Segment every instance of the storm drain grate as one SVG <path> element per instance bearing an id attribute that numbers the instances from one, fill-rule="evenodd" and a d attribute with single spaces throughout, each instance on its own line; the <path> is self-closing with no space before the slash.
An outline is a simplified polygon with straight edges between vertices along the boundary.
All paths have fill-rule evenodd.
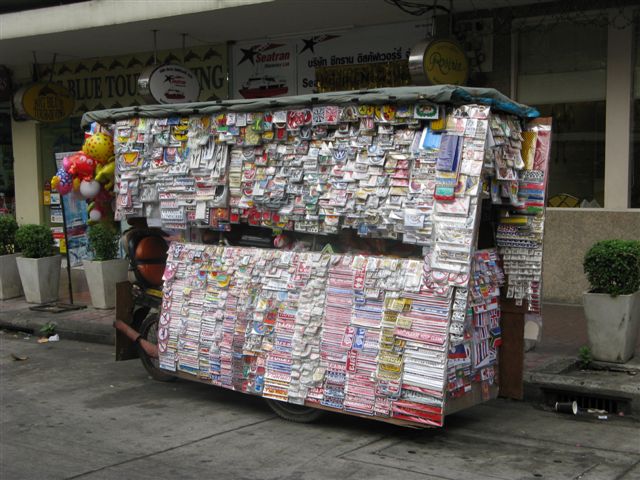
<path id="1" fill-rule="evenodd" d="M 621 412 L 625 414 L 629 414 L 631 410 L 631 403 L 629 399 L 587 394 L 572 391 L 548 389 L 543 389 L 545 402 L 548 406 L 554 406 L 556 402 L 577 402 L 578 407 L 583 410 L 592 409 L 603 410 L 612 414 L 617 414 Z"/>

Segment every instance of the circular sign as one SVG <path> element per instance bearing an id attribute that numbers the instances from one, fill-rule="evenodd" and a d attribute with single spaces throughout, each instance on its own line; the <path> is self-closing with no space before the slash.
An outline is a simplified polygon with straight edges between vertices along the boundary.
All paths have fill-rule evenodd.
<path id="1" fill-rule="evenodd" d="M 149 102 L 157 102 L 163 104 L 197 102 L 200 92 L 200 86 L 196 77 L 192 71 L 179 65 L 170 65 L 152 66 L 142 72 L 138 80 L 138 85 L 141 93 Z"/>
<path id="2" fill-rule="evenodd" d="M 410 73 L 415 82 L 419 84 L 425 83 L 435 85 L 445 84 L 462 85 L 467 82 L 469 71 L 469 62 L 463 50 L 455 40 L 442 38 L 421 42 L 412 49 L 409 60 L 409 67 Z"/>
<path id="3" fill-rule="evenodd" d="M 60 85 L 53 83 L 39 83 L 23 87 L 16 92 L 14 98 L 14 108 L 17 119 L 26 120 L 34 120 L 47 123 L 53 123 L 61 121 L 68 117 L 73 112 L 75 102 L 68 90 Z"/>

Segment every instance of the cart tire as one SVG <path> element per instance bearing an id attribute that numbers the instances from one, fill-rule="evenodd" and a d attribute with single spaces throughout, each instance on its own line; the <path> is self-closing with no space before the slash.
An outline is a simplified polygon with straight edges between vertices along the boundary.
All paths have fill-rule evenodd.
<path id="1" fill-rule="evenodd" d="M 269 407 L 280 417 L 288 421 L 299 423 L 310 423 L 316 421 L 324 415 L 323 411 L 318 409 L 269 399 L 265 399 Z"/>
<path id="2" fill-rule="evenodd" d="M 141 361 L 148 374 L 155 380 L 163 382 L 175 381 L 177 377 L 170 374 L 159 368 L 158 360 L 148 356 L 144 350 L 138 345 L 138 350 Z M 155 311 L 151 311 L 147 316 L 142 323 L 139 333 L 142 338 L 154 344 L 157 344 L 157 330 L 159 314 Z"/>

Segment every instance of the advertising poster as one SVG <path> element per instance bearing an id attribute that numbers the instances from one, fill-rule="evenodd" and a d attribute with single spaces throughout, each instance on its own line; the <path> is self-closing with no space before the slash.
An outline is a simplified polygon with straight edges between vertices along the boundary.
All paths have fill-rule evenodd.
<path id="1" fill-rule="evenodd" d="M 296 64 L 295 41 L 288 41 L 274 42 L 249 42 L 236 45 L 233 50 L 233 77 L 232 97 L 239 99 L 250 99 L 296 95 L 297 91 L 296 84 Z"/>
<path id="2" fill-rule="evenodd" d="M 356 29 L 340 34 L 311 35 L 299 38 L 296 42 L 297 53 L 297 94 L 314 93 L 316 86 L 315 69 L 321 67 L 342 67 L 346 70 L 356 67 L 369 64 L 382 64 L 404 60 L 408 60 L 411 48 L 426 37 L 427 25 L 425 21 L 368 27 Z M 390 85 L 378 85 L 379 88 Z"/>
<path id="3" fill-rule="evenodd" d="M 61 253 L 65 253 L 64 249 L 67 249 L 69 253 L 69 259 L 71 267 L 82 265 L 82 260 L 92 258 L 88 243 L 88 213 L 86 200 L 82 197 L 74 193 L 70 193 L 61 197 L 62 204 L 64 208 L 64 219 L 66 223 L 66 228 L 67 242 L 64 241 L 64 231 L 60 236 L 60 231 L 63 227 L 55 226 L 57 232 L 52 229 L 55 238 L 60 248 Z M 55 153 L 56 163 L 60 169 L 64 157 L 76 152 Z M 58 207 L 60 210 L 60 215 L 55 223 L 62 223 L 62 208 Z M 54 221 L 54 207 L 51 210 L 51 220 Z"/>
<path id="4" fill-rule="evenodd" d="M 330 67 L 343 68 L 346 76 L 350 74 L 348 69 L 359 69 L 354 75 L 370 72 L 371 77 L 375 75 L 375 68 L 363 68 L 363 66 L 376 64 L 381 65 L 407 60 L 412 47 L 427 35 L 427 23 L 423 21 L 353 29 L 343 32 L 320 34 L 311 34 L 285 40 L 244 42 L 233 47 L 232 91 L 231 96 L 237 99 L 248 99 L 316 93 L 316 69 Z M 384 83 L 384 79 L 377 75 L 377 81 Z"/>

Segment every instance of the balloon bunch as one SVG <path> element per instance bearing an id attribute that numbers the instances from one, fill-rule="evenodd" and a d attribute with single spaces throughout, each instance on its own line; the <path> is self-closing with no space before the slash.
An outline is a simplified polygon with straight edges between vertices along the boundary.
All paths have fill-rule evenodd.
<path id="1" fill-rule="evenodd" d="M 64 196 L 72 192 L 77 192 L 89 202 L 88 209 L 90 223 L 95 223 L 105 219 L 111 210 L 111 202 L 113 193 L 115 166 L 114 147 L 112 137 L 105 133 L 99 132 L 86 138 L 81 151 L 72 154 L 64 158 L 62 164 L 51 181 L 52 188 Z"/>

